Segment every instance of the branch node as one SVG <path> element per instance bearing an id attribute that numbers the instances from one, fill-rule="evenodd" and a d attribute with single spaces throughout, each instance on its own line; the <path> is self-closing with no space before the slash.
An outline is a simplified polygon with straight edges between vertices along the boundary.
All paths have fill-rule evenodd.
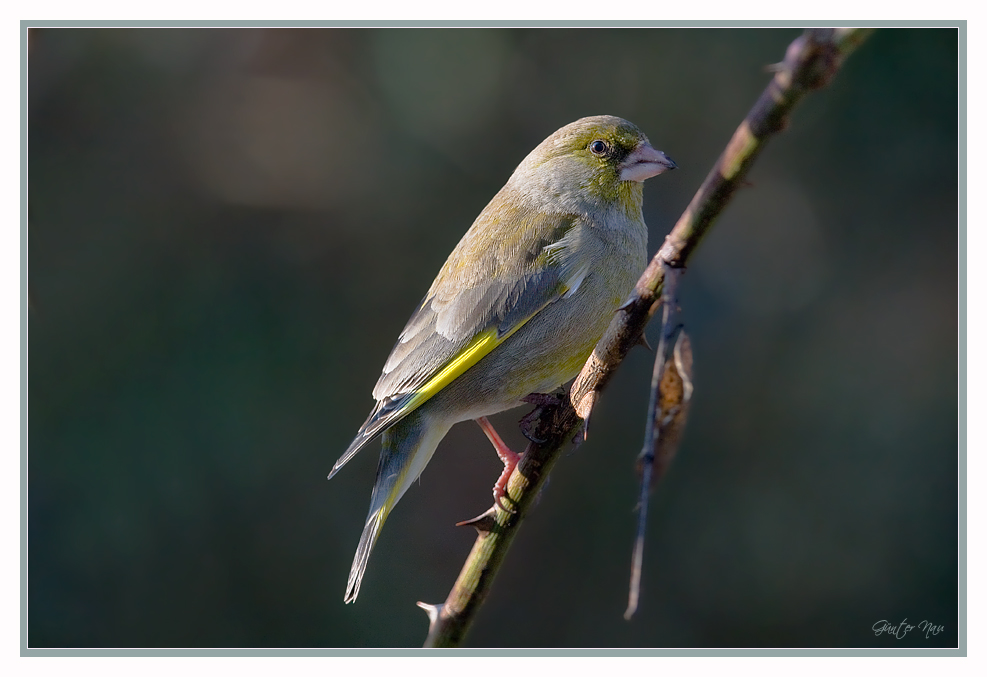
<path id="1" fill-rule="evenodd" d="M 458 647 L 483 601 L 513 539 L 522 516 L 548 478 L 570 435 L 587 438 L 590 413 L 601 391 L 658 307 L 666 277 L 673 286 L 678 275 L 668 274 L 675 269 L 681 270 L 745 177 L 767 141 L 776 132 L 783 129 L 790 111 L 808 91 L 828 83 L 847 56 L 873 29 L 839 28 L 805 32 L 789 46 L 782 64 L 773 68 L 774 76 L 741 125 L 738 138 L 728 146 L 639 279 L 630 298 L 625 301 L 568 391 L 569 402 L 555 408 L 548 407 L 539 415 L 546 419 L 536 432 L 547 437 L 545 444 L 531 443 L 511 480 L 521 513 L 499 525 L 505 514 L 493 508 L 476 518 L 459 524 L 474 526 L 480 534 L 444 606 L 418 604 L 434 619 L 424 646 Z M 652 407 L 650 420 L 653 428 L 647 456 L 654 461 L 645 464 L 638 509 L 640 517 L 632 564 L 632 579 L 625 618 L 630 618 L 638 607 L 644 543 L 643 534 L 651 476 L 661 477 L 667 466 L 684 423 L 693 388 L 688 340 L 679 323 L 664 321 L 662 343 L 655 352 L 663 355 L 661 369 L 667 366 L 668 384 L 658 408 Z M 655 433 L 664 446 L 654 446 Z"/>

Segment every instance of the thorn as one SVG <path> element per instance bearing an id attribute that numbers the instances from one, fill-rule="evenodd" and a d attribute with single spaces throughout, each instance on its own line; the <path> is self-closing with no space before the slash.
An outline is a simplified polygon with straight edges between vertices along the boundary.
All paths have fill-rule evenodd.
<path id="1" fill-rule="evenodd" d="M 638 301 L 638 297 L 635 293 L 631 297 L 620 306 L 619 306 L 615 312 L 623 311 L 628 309 Z"/>
<path id="2" fill-rule="evenodd" d="M 654 350 L 647 340 L 647 338 L 643 332 L 639 337 L 636 345 L 642 346 L 650 352 L 653 352 Z"/>
<path id="3" fill-rule="evenodd" d="M 585 441 L 585 433 L 581 432 L 577 432 L 571 441 L 573 445 L 576 449 Z"/>
<path id="4" fill-rule="evenodd" d="M 493 531 L 496 524 L 496 506 L 493 506 L 477 517 L 456 523 L 456 526 L 471 526 L 475 528 L 480 535 Z"/>
<path id="5" fill-rule="evenodd" d="M 767 64 L 764 68 L 766 72 L 775 73 L 782 71 L 785 67 L 785 62 L 777 62 L 779 63 Z"/>
<path id="6" fill-rule="evenodd" d="M 420 601 L 415 604 L 417 606 L 425 611 L 429 618 L 429 625 L 430 629 L 436 622 L 442 610 L 443 604 L 435 604 L 437 605 L 428 604 Z"/>

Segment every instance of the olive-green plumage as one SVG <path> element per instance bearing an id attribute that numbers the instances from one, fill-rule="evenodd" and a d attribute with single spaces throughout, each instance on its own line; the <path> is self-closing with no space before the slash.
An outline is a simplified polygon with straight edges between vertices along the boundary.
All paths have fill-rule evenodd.
<path id="1" fill-rule="evenodd" d="M 524 395 L 551 391 L 576 375 L 646 265 L 647 230 L 641 213 L 643 180 L 676 166 L 662 153 L 653 149 L 644 134 L 630 122 L 609 115 L 584 118 L 557 130 L 530 153 L 486 207 L 450 255 L 396 343 L 373 392 L 377 404 L 351 444 L 333 468 L 330 478 L 362 447 L 382 432 L 382 449 L 367 522 L 355 556 L 344 600 L 355 601 L 372 547 L 389 512 L 427 464 L 439 442 L 455 423 L 493 414 L 520 405 Z"/>

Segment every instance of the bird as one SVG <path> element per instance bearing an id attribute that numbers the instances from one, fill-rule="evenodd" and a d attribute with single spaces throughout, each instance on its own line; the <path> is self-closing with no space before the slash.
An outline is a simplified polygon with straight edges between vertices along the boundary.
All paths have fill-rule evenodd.
<path id="1" fill-rule="evenodd" d="M 557 130 L 532 150 L 482 211 L 449 256 L 399 336 L 372 393 L 377 404 L 330 472 L 329 480 L 363 447 L 380 435 L 382 443 L 369 511 L 347 582 L 344 603 L 356 601 L 373 547 L 390 512 L 425 468 L 441 440 L 455 423 L 475 419 L 492 443 L 506 468 L 494 488 L 494 500 L 503 507 L 506 484 L 518 458 L 499 437 L 486 417 L 521 405 L 527 395 L 550 392 L 575 377 L 609 324 L 614 313 L 628 297 L 647 262 L 647 230 L 642 213 L 643 181 L 677 166 L 666 154 L 654 148 L 639 127 L 619 117 L 604 115 L 581 118 Z"/>

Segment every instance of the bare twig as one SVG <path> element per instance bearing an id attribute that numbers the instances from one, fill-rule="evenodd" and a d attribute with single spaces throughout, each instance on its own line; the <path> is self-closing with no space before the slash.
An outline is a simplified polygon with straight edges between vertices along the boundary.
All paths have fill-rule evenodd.
<path id="1" fill-rule="evenodd" d="M 508 495 L 518 511 L 513 514 L 496 507 L 472 522 L 480 534 L 445 604 L 424 606 L 431 617 L 426 647 L 458 646 L 464 637 L 530 505 L 555 462 L 581 427 L 584 436 L 593 404 L 631 347 L 639 343 L 644 328 L 656 308 L 667 268 L 684 268 L 692 253 L 742 181 L 768 139 L 786 127 L 791 110 L 807 92 L 830 83 L 845 58 L 871 32 L 869 28 L 808 29 L 788 47 L 784 61 L 773 68 L 774 77 L 738 129 L 702 185 L 639 280 L 632 295 L 617 314 L 571 388 L 570 399 L 556 407 L 544 406 L 536 435 L 545 442 L 530 444 L 508 484 Z"/>
<path id="2" fill-rule="evenodd" d="M 678 283 L 684 272 L 684 268 L 666 268 L 662 293 L 662 322 L 660 339 L 653 371 L 648 416 L 642 450 L 638 458 L 641 480 L 638 508 L 638 527 L 633 551 L 628 606 L 623 617 L 629 621 L 637 609 L 641 579 L 649 497 L 651 489 L 663 475 L 675 454 L 682 434 L 693 389 L 691 371 L 691 351 L 688 337 L 683 330 L 677 296 Z"/>

